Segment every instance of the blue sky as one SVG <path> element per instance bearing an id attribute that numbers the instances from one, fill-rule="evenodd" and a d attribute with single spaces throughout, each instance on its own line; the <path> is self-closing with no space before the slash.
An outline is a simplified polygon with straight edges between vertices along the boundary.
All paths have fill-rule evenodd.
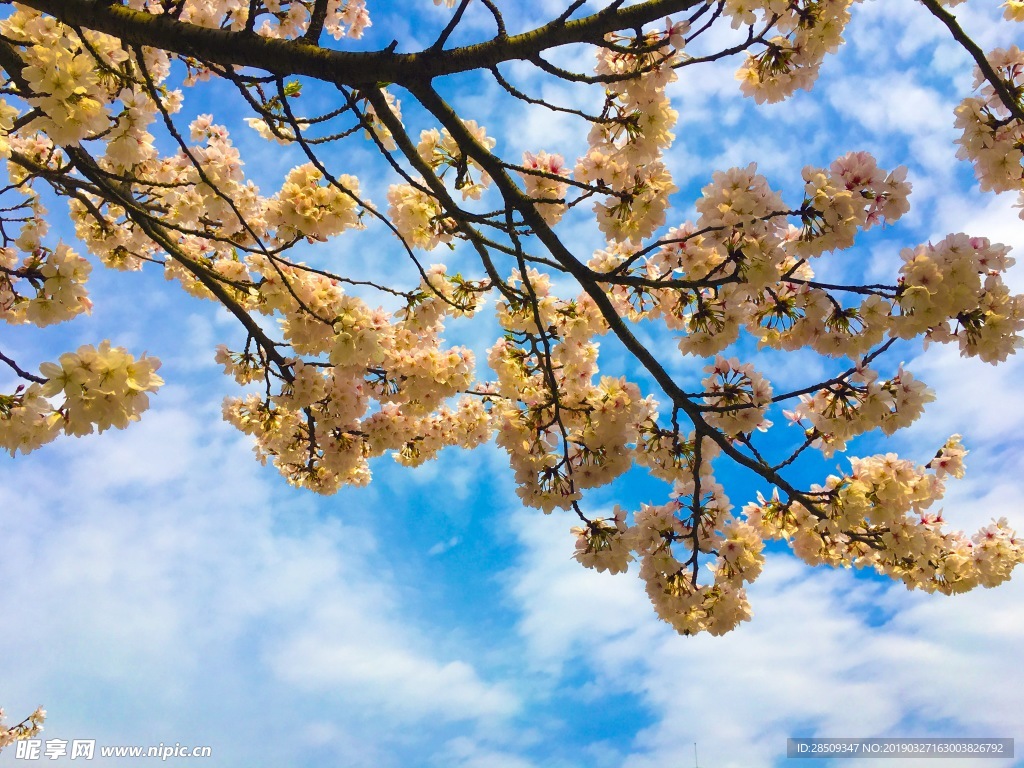
<path id="1" fill-rule="evenodd" d="M 492 445 L 471 452 L 447 449 L 437 461 L 412 471 L 378 459 L 372 484 L 325 499 L 294 490 L 254 461 L 248 441 L 220 420 L 220 400 L 235 391 L 213 360 L 214 346 L 241 338 L 233 320 L 211 305 L 178 295 L 161 277 L 96 271 L 92 282 L 93 316 L 44 331 L 3 328 L 3 351 L 29 366 L 103 337 L 162 358 L 166 383 L 139 424 L 124 432 L 60 441 L 28 457 L 0 458 L 0 702 L 15 719 L 42 703 L 49 711 L 45 737 L 96 739 L 100 745 L 210 744 L 214 757 L 166 764 L 295 768 L 659 768 L 691 766 L 696 741 L 701 768 L 784 766 L 787 736 L 1015 736 L 1024 750 L 1024 589 L 1019 576 L 1005 586 L 950 599 L 914 593 L 863 573 L 811 569 L 775 550 L 750 594 L 755 618 L 724 638 L 682 638 L 655 618 L 638 578 L 588 572 L 572 561 L 571 517 L 521 509 L 502 453 Z M 829 277 L 892 279 L 900 248 L 962 230 L 1024 249 L 1024 229 L 1010 198 L 979 194 L 968 166 L 954 160 L 952 109 L 970 87 L 970 71 L 942 28 L 910 0 L 876 0 L 856 7 L 842 54 L 828 61 L 816 88 L 784 104 L 758 108 L 738 96 L 732 60 L 687 72 L 671 90 L 681 117 L 670 162 L 680 190 L 670 224 L 690 218 L 693 197 L 715 169 L 755 162 L 789 200 L 800 190 L 800 169 L 860 148 L 873 151 L 883 167 L 907 164 L 914 187 L 908 217 L 831 260 Z M 943 507 L 951 525 L 972 530 L 1001 515 L 1024 529 L 1024 367 L 1017 357 L 998 367 L 959 359 L 953 349 L 905 346 L 889 357 L 931 385 L 938 397 L 918 424 L 889 440 L 869 436 L 854 453 L 895 450 L 924 463 L 951 433 L 963 433 L 969 453 L 967 478 L 950 485 Z M 463 115 L 487 125 L 511 159 L 524 149 L 558 151 L 573 158 L 585 141 L 572 124 L 504 105 L 470 79 L 447 87 Z M 368 4 L 375 24 L 367 48 L 395 39 L 426 44 L 448 12 L 422 0 L 414 9 Z M 956 11 L 985 49 L 1023 40 L 1019 28 L 1000 22 L 996 3 L 974 0 Z M 322 247 L 344 270 L 408 269 L 383 258 L 372 230 Z M 249 172 L 272 190 L 289 165 L 287 154 L 232 124 Z M 594 508 L 664 501 L 667 488 L 634 473 L 591 498 Z M 815 356 L 753 358 L 782 387 L 823 370 Z M 386 184 L 367 150 L 337 158 L 338 171 L 359 174 L 371 198 L 383 203 Z M 493 325 L 453 325 L 447 339 L 485 350 Z M 582 253 L 600 243 L 587 222 L 568 221 L 565 228 Z M 751 478 L 732 472 L 727 492 L 739 505 L 754 494 Z M 186 94 L 188 112 L 212 111 L 219 101 L 197 90 Z M 609 342 L 601 354 L 610 371 L 626 363 Z M 673 373 L 698 376 L 700 361 L 678 359 Z M 546 94 L 572 102 L 585 97 L 566 90 Z M 0 766 L 28 764 L 6 751 Z M 562 5 L 541 1 L 536 19 Z M 1024 270 L 1007 279 L 1024 291 Z M 994 768 L 1021 761 L 977 761 Z"/>

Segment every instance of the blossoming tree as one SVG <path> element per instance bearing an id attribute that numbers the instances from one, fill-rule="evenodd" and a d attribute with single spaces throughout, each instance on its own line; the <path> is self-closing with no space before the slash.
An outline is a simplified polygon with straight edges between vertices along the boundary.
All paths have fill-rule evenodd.
<path id="1" fill-rule="evenodd" d="M 947 530 L 935 508 L 947 477 L 962 475 L 965 450 L 953 435 L 925 466 L 890 454 L 848 459 L 848 470 L 808 485 L 794 478 L 794 465 L 816 451 L 829 458 L 872 429 L 889 434 L 914 422 L 933 395 L 885 352 L 913 339 L 958 346 L 961 354 L 997 364 L 1020 346 L 1024 301 L 1005 287 L 1008 247 L 962 233 L 902 251 L 902 267 L 887 284 L 833 284 L 815 278 L 816 264 L 852 246 L 860 231 L 897 221 L 909 208 L 905 168 L 882 168 L 866 152 L 845 153 L 825 168 L 807 167 L 779 192 L 752 166 L 715 172 L 694 202 L 695 220 L 683 221 L 669 209 L 675 186 L 666 161 L 677 115 L 666 91 L 682 69 L 735 58 L 740 91 L 758 103 L 779 101 L 813 85 L 823 58 L 839 49 L 854 0 L 671 0 L 571 2 L 549 22 L 515 32 L 501 0 L 446 0 L 443 30 L 426 48 L 361 50 L 357 41 L 373 19 L 373 0 L 7 0 L 0 31 L 0 147 L 10 175 L 0 205 L 0 319 L 44 327 L 90 312 L 87 282 L 94 264 L 125 271 L 160 270 L 186 293 L 221 304 L 237 321 L 245 341 L 216 355 L 241 388 L 223 413 L 292 484 L 325 494 L 370 480 L 368 460 L 387 454 L 410 467 L 432 459 L 444 446 L 476 447 L 494 438 L 508 456 L 523 504 L 576 516 L 576 559 L 585 566 L 619 573 L 635 561 L 657 613 L 682 633 L 723 633 L 750 616 L 744 588 L 762 572 L 764 542 L 783 539 L 808 564 L 868 566 L 918 589 L 953 593 L 1004 582 L 1024 555 L 1021 539 L 1001 520 L 971 536 Z M 46 362 L 0 359 L 23 383 L 0 397 L 0 445 L 15 455 L 57 438 L 130 425 L 162 384 L 156 359 L 98 342 Z M 964 31 L 946 0 L 919 0 L 919 13 L 936 17 L 975 63 L 975 86 L 956 110 L 960 157 L 973 164 L 982 190 L 1024 192 L 1024 53 L 1015 48 L 983 52 Z M 513 158 L 449 96 L 471 77 L 497 87 L 511 102 L 573 124 L 588 146 L 577 158 L 545 145 Z M 185 99 L 230 89 L 249 110 L 248 126 L 298 160 L 270 192 L 256 187 L 218 114 L 180 119 Z M 412 264 L 418 277 L 404 285 L 314 261 L 319 250 L 342 247 L 346 230 L 374 228 L 384 259 Z M 839 364 L 837 375 L 783 392 L 741 355 L 753 347 L 810 351 Z M 586 496 L 637 465 L 673 487 L 664 503 L 600 513 Z M 444 342 L 444 324 L 489 312 L 502 328 L 482 365 L 468 349 Z M 373 200 L 344 165 L 354 148 L 379 154 L 381 174 L 391 174 L 385 200 Z M 772 491 L 734 507 L 715 475 L 731 463 Z M 54 243 L 46 207 L 62 197 L 80 244 Z M 629 353 L 627 370 L 599 370 L 597 340 L 605 336 Z M 603 234 L 603 248 L 582 253 L 566 224 L 588 220 Z M 690 383 L 669 372 L 681 356 L 703 360 L 705 375 Z M 561 103 L 537 82 L 582 92 L 589 109 Z M 1005 1 L 1006 23 L 1024 22 L 1024 1 Z M 436 261 L 453 251 L 470 267 L 455 273 Z M 592 71 L 563 55 L 567 48 L 591 55 Z"/>

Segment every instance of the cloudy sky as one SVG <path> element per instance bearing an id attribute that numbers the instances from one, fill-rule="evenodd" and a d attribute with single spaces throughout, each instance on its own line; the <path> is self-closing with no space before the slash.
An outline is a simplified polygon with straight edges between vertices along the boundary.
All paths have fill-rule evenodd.
<path id="1" fill-rule="evenodd" d="M 698 761 L 701 768 L 765 768 L 786 764 L 786 737 L 1015 737 L 1024 752 L 1024 580 L 950 599 L 918 594 L 863 573 L 811 569 L 777 549 L 751 591 L 754 619 L 726 637 L 682 638 L 655 618 L 638 578 L 585 571 L 572 560 L 571 518 L 521 509 L 504 458 L 493 445 L 471 452 L 448 449 L 438 461 L 413 471 L 379 459 L 371 486 L 324 499 L 290 489 L 273 471 L 254 462 L 249 442 L 220 420 L 220 401 L 233 390 L 212 360 L 215 344 L 239 340 L 231 319 L 211 306 L 177 296 L 161 277 L 95 272 L 93 317 L 44 332 L 3 329 L 3 351 L 30 365 L 103 337 L 162 358 L 165 385 L 140 423 L 124 432 L 60 441 L 26 457 L 0 459 L 0 702 L 15 721 L 41 703 L 49 709 L 46 738 L 95 739 L 98 745 L 210 744 L 211 759 L 174 762 L 232 768 L 427 768 L 682 768 Z M 691 216 L 692 199 L 714 170 L 756 161 L 777 189 L 799 190 L 801 166 L 826 163 L 849 150 L 870 149 L 884 168 L 906 163 L 915 189 L 909 216 L 834 260 L 831 274 L 891 280 L 900 248 L 962 230 L 1024 249 L 1024 228 L 1009 199 L 978 193 L 970 168 L 954 160 L 952 108 L 970 90 L 970 72 L 946 31 L 911 0 L 876 0 L 856 7 L 843 53 L 827 62 L 818 86 L 782 105 L 757 108 L 736 93 L 733 60 L 688 73 L 672 88 L 680 118 L 671 164 L 678 185 L 677 222 Z M 1018 357 L 998 367 L 958 359 L 954 349 L 903 347 L 898 355 L 939 396 L 919 423 L 888 441 L 872 437 L 857 448 L 864 453 L 891 449 L 924 463 L 950 434 L 961 433 L 969 450 L 967 478 L 950 485 L 944 509 L 950 524 L 972 530 L 1002 515 L 1024 529 L 1024 367 Z M 496 105 L 493 92 L 468 89 L 449 94 L 465 115 L 486 124 L 509 152 L 546 149 L 573 155 L 585 141 L 570 122 Z M 369 3 L 377 38 L 424 43 L 449 12 L 418 0 L 415 12 Z M 1021 41 L 1020 29 L 1003 23 L 992 0 L 974 0 L 956 10 L 985 49 Z M 633 475 L 595 497 L 595 505 L 662 503 L 668 489 Z M 237 139 L 251 172 L 280 177 L 287 160 L 240 126 Z M 372 270 L 378 251 L 357 239 L 344 263 Z M 448 338 L 484 350 L 489 341 L 473 328 L 456 327 Z M 753 493 L 738 474 L 728 494 L 739 502 Z M 346 159 L 362 174 L 370 151 Z M 597 245 L 593 232 L 580 225 L 578 243 Z M 1023 760 L 975 761 L 982 766 L 1024 765 Z M 536 2 L 538 19 L 562 3 Z M 26 765 L 7 750 L 0 765 Z M 192 111 L 214 109 L 198 93 Z M 1008 279 L 1024 291 L 1024 270 Z M 0 392 L 14 383 L 0 370 Z M 552 88 L 546 97 L 578 98 Z M 767 372 L 784 382 L 787 368 Z"/>

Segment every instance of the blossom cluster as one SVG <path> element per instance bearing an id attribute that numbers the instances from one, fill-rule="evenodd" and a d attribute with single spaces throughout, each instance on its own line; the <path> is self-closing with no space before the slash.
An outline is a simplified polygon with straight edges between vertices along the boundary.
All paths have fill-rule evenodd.
<path id="1" fill-rule="evenodd" d="M 442 243 L 449 243 L 457 230 L 457 224 L 454 219 L 446 214 L 436 197 L 426 190 L 421 179 L 415 184 L 395 184 L 390 187 L 387 194 L 389 203 L 388 216 L 403 238 L 410 246 L 430 250 Z"/>
<path id="2" fill-rule="evenodd" d="M 881 381 L 876 371 L 861 367 L 849 376 L 838 380 L 810 394 L 800 395 L 800 405 L 784 414 L 790 422 L 804 426 L 807 435 L 827 458 L 837 451 L 845 451 L 847 440 L 876 428 L 888 435 L 914 422 L 923 412 L 925 404 L 934 400 L 934 395 L 927 386 L 901 367 L 896 375 L 890 379 Z"/>
<path id="3" fill-rule="evenodd" d="M 805 183 L 801 235 L 794 249 L 794 255 L 806 257 L 851 247 L 858 232 L 883 222 L 895 222 L 909 210 L 908 197 L 912 188 L 906 180 L 907 169 L 902 166 L 888 173 L 879 168 L 873 157 L 865 152 L 852 152 L 834 161 L 828 170 L 810 167 L 803 168 L 803 176 Z"/>
<path id="4" fill-rule="evenodd" d="M 148 407 L 148 392 L 155 392 L 164 382 L 155 372 L 161 364 L 157 359 L 145 355 L 137 359 L 122 348 L 112 347 L 105 340 L 98 348 L 88 345 L 60 356 L 58 363 L 42 363 L 39 371 L 46 380 L 43 384 L 33 383 L 11 395 L 0 395 L 0 447 L 14 455 L 18 451 L 27 453 L 61 434 L 80 436 L 114 427 L 124 429 Z"/>
<path id="5" fill-rule="evenodd" d="M 821 63 L 826 54 L 835 52 L 843 42 L 842 33 L 850 18 L 849 9 L 855 0 L 725 0 L 724 11 L 732 20 L 733 26 L 754 25 L 761 18 L 773 20 L 768 27 L 780 33 L 767 41 L 763 50 L 757 54 L 749 53 L 745 62 L 736 75 L 744 95 L 753 96 L 757 103 L 775 103 L 788 97 L 799 89 L 810 90 L 816 80 Z"/>
<path id="6" fill-rule="evenodd" d="M 574 176 L 579 181 L 593 184 L 608 194 L 607 200 L 594 205 L 599 228 L 609 241 L 638 243 L 664 224 L 669 195 L 677 189 L 662 159 L 662 153 L 674 140 L 672 129 L 678 116 L 665 93 L 666 86 L 677 78 L 672 65 L 678 60 L 684 26 L 674 25 L 663 31 L 649 33 L 634 41 L 641 53 L 631 51 L 625 40 L 612 36 L 607 47 L 599 49 L 596 73 L 608 77 L 606 104 L 600 120 L 595 122 L 588 136 L 589 149 L 576 163 Z M 635 76 L 621 80 L 627 73 Z"/>
<path id="7" fill-rule="evenodd" d="M 372 309 L 360 298 L 346 294 L 337 281 L 297 266 L 276 265 L 262 257 L 250 257 L 248 267 L 263 274 L 253 299 L 255 309 L 267 315 L 279 315 L 284 338 L 295 352 L 313 359 L 290 358 L 283 370 L 275 370 L 264 349 L 233 352 L 222 346 L 216 358 L 241 386 L 262 381 L 267 393 L 227 399 L 223 407 L 226 420 L 256 440 L 256 453 L 263 461 L 270 459 L 291 484 L 330 494 L 344 484 L 364 485 L 370 478 L 367 460 L 391 451 L 401 464 L 416 465 L 431 458 L 446 445 L 476 446 L 490 438 L 492 430 L 483 399 L 465 396 L 452 408 L 446 401 L 470 388 L 474 371 L 474 355 L 464 347 L 442 347 L 445 316 L 475 312 L 474 296 L 463 297 L 464 286 L 439 266 L 428 270 L 415 301 L 394 317 L 381 309 Z"/>
<path id="8" fill-rule="evenodd" d="M 390 185 L 387 195 L 389 203 L 388 216 L 408 246 L 430 250 L 442 243 L 448 243 L 458 229 L 456 221 L 444 211 L 438 199 L 428 188 L 421 177 L 412 182 Z M 442 181 L 447 175 L 455 190 L 460 191 L 463 199 L 479 199 L 491 182 L 490 177 L 453 137 L 447 129 L 422 130 L 417 149 L 418 158 Z M 475 143 L 486 151 L 495 147 L 495 140 L 487 136 L 485 129 L 472 120 L 465 120 L 462 125 Z"/>
<path id="9" fill-rule="evenodd" d="M 298 0 L 262 0 L 257 4 L 244 0 L 183 0 L 177 12 L 180 21 L 216 29 L 227 28 L 236 31 L 244 29 L 250 24 L 256 33 L 266 37 L 281 38 L 299 37 L 306 32 L 312 17 L 312 5 Z M 358 39 L 371 24 L 365 0 L 328 0 L 322 27 L 336 39 L 346 37 Z M 153 0 L 129 0 L 128 6 L 136 10 L 147 10 L 153 13 L 163 12 L 163 5 Z M 254 8 L 257 13 L 256 18 L 250 20 L 249 15 Z"/>
<path id="10" fill-rule="evenodd" d="M 971 536 L 946 530 L 942 515 L 929 509 L 944 494 L 944 477 L 962 477 L 964 451 L 958 435 L 952 436 L 927 466 L 917 466 L 892 454 L 850 459 L 851 473 L 829 477 L 824 486 L 815 486 L 800 500 L 780 501 L 777 488 L 769 499 L 758 493 L 757 500 L 744 506 L 740 517 L 733 516 L 729 500 L 707 472 L 696 481 L 677 481 L 667 504 L 643 506 L 631 516 L 619 506 L 609 518 L 599 518 L 572 530 L 577 537 L 575 557 L 584 566 L 614 573 L 626 572 L 631 562 L 640 560 L 640 574 L 657 613 L 683 634 L 726 632 L 751 616 L 744 588 L 761 574 L 766 540 L 786 540 L 798 557 L 813 565 L 868 567 L 904 582 L 907 587 L 950 594 L 966 591 L 976 586 L 993 587 L 1008 579 L 1014 567 L 1024 561 L 1024 541 L 1000 518 Z M 712 576 L 702 584 L 704 565 Z"/>
<path id="11" fill-rule="evenodd" d="M 43 723 L 46 717 L 46 710 L 39 706 L 22 722 L 13 726 L 4 725 L 5 715 L 4 710 L 0 707 L 0 750 L 17 741 L 34 738 L 43 730 Z"/>
<path id="12" fill-rule="evenodd" d="M 668 503 L 661 505 L 642 505 L 629 524 L 624 509 L 616 508 L 613 518 L 600 519 L 573 530 L 577 537 L 575 558 L 584 566 L 614 573 L 624 572 L 635 558 L 640 560 L 639 572 L 657 614 L 682 634 L 694 634 L 705 631 L 715 635 L 723 634 L 751 616 L 744 586 L 755 580 L 762 571 L 764 538 L 753 524 L 730 515 L 731 503 L 709 472 L 696 480 L 676 482 Z M 702 584 L 699 575 L 705 557 L 712 576 L 710 581 Z"/>
<path id="13" fill-rule="evenodd" d="M 20 238 L 14 245 L 29 247 L 19 260 L 19 248 L 8 247 L 0 249 L 0 319 L 11 324 L 26 323 L 42 327 L 68 320 L 80 314 L 89 312 L 92 305 L 85 287 L 91 268 L 90 262 L 62 243 L 52 250 L 45 247 L 37 240 L 40 228 L 32 228 L 30 239 Z M 38 212 L 42 206 L 36 206 Z"/>
<path id="14" fill-rule="evenodd" d="M 828 169 L 804 168 L 804 200 L 800 206 L 791 210 L 754 165 L 715 172 L 696 203 L 698 219 L 669 230 L 655 248 L 648 248 L 640 255 L 634 247 L 619 243 L 597 253 L 588 266 L 600 275 L 624 272 L 632 279 L 644 281 L 641 288 L 611 280 L 606 292 L 619 312 L 633 321 L 661 319 L 670 330 L 682 332 L 678 344 L 682 353 L 714 357 L 735 341 L 744 328 L 765 346 L 788 350 L 808 347 L 828 356 L 857 356 L 881 341 L 894 323 L 891 316 L 899 306 L 890 292 L 869 293 L 855 306 L 844 305 L 830 291 L 814 286 L 810 259 L 826 252 L 850 247 L 859 231 L 899 219 L 908 209 L 909 184 L 904 181 L 905 169 L 883 172 L 867 152 L 855 152 L 836 159 Z M 795 218 L 801 227 L 788 223 Z"/>
<path id="15" fill-rule="evenodd" d="M 567 207 L 564 201 L 568 187 L 567 183 L 557 178 L 569 176 L 569 171 L 564 164 L 564 158 L 560 155 L 541 151 L 537 153 L 525 152 L 523 158 L 523 165 L 528 171 L 521 173 L 524 184 L 524 191 L 535 203 L 537 210 L 549 226 L 556 225 L 566 211 Z"/>
<path id="16" fill-rule="evenodd" d="M 703 400 L 714 409 L 707 414 L 706 421 L 727 436 L 732 437 L 757 430 L 766 431 L 772 424 L 764 416 L 771 402 L 772 390 L 768 381 L 749 364 L 741 364 L 735 359 L 725 359 L 718 355 L 713 364 L 704 370 L 710 375 L 703 380 L 705 391 L 709 393 Z"/>
<path id="17" fill-rule="evenodd" d="M 654 400 L 642 396 L 637 385 L 623 378 L 597 377 L 597 344 L 592 337 L 607 330 L 593 302 L 582 296 L 574 302 L 554 298 L 548 277 L 530 269 L 525 275 L 515 275 L 515 284 L 522 284 L 529 300 L 498 302 L 498 319 L 508 334 L 489 349 L 489 363 L 497 376 L 491 413 L 497 428 L 496 442 L 507 451 L 518 485 L 517 492 L 525 504 L 550 512 L 556 508 L 569 508 L 582 497 L 582 490 L 604 485 L 627 470 L 633 461 L 630 446 L 638 441 L 642 424 L 654 416 Z"/>
<path id="18" fill-rule="evenodd" d="M 1008 579 L 1013 568 L 1024 559 L 1024 540 L 1018 538 L 1005 519 L 995 521 L 972 536 L 945 530 L 941 513 L 932 513 L 929 508 L 944 495 L 944 476 L 962 474 L 963 449 L 958 434 L 950 439 L 926 468 L 889 454 L 850 459 L 852 472 L 841 476 L 830 476 L 823 486 L 812 488 L 808 501 L 781 503 L 776 496 L 769 500 L 762 498 L 744 508 L 748 520 L 765 539 L 788 539 L 796 555 L 810 564 L 822 564 L 870 567 L 885 575 L 902 580 L 909 587 L 948 594 L 968 591 L 976 586 L 993 587 Z"/>
<path id="19" fill-rule="evenodd" d="M 893 333 L 903 338 L 910 338 L 923 334 L 926 340 L 948 343 L 957 342 L 963 356 L 975 356 L 992 364 L 1003 360 L 1023 344 L 1019 335 L 1024 329 L 1024 297 L 1011 294 L 1001 275 L 1014 262 L 1006 246 L 991 243 L 987 238 L 971 238 L 963 234 L 949 235 L 937 244 L 929 244 L 902 251 L 901 284 L 899 298 L 901 315 L 893 324 Z"/>
<path id="20" fill-rule="evenodd" d="M 1024 124 L 1019 117 L 1024 106 L 1020 95 L 1024 82 L 1024 53 L 1016 45 L 1005 49 L 996 49 L 985 55 L 989 63 L 1002 82 L 1003 94 L 984 75 L 979 68 L 975 69 L 974 88 L 979 95 L 966 97 L 956 109 L 956 126 L 961 132 L 957 156 L 972 162 L 982 190 L 1020 192 L 1021 217 L 1024 217 Z M 1008 19 L 1024 20 L 1024 10 L 1007 2 L 1006 13 Z M 1011 113 L 1010 105 L 1006 103 L 1004 93 L 1014 100 L 1015 114 Z"/>
<path id="21" fill-rule="evenodd" d="M 442 178 L 450 171 L 455 171 L 454 188 L 461 192 L 463 199 L 478 199 L 491 182 L 490 178 L 475 158 L 470 155 L 467 148 L 453 138 L 446 128 L 440 131 L 433 129 L 422 131 L 417 148 L 418 155 L 429 168 Z M 487 136 L 485 129 L 472 120 L 464 120 L 462 126 L 475 144 L 486 150 L 493 149 L 496 143 L 494 139 Z M 478 178 L 474 179 L 474 173 L 479 174 Z"/>
<path id="22" fill-rule="evenodd" d="M 287 242 L 301 237 L 323 241 L 350 228 L 360 226 L 358 197 L 359 191 L 358 181 L 354 176 L 342 175 L 333 184 L 322 184 L 324 174 L 309 163 L 290 170 L 280 191 L 266 206 L 266 223 L 269 228 L 276 231 L 278 241 Z"/>

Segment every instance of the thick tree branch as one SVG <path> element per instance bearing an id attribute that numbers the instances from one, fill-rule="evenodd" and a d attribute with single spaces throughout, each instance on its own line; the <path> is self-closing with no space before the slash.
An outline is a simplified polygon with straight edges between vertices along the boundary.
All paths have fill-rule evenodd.
<path id="1" fill-rule="evenodd" d="M 551 48 L 576 43 L 597 42 L 610 32 L 641 26 L 701 4 L 700 0 L 652 0 L 620 9 L 614 5 L 589 16 L 574 21 L 557 20 L 526 33 L 448 50 L 432 50 L 403 54 L 390 51 L 352 52 L 325 49 L 306 40 L 277 40 L 242 31 L 208 28 L 179 21 L 168 15 L 156 15 L 134 10 L 106 0 L 25 0 L 22 4 L 53 16 L 63 22 L 115 36 L 129 44 L 153 47 L 227 66 L 247 66 L 282 75 L 304 75 L 325 81 L 357 86 L 380 82 L 409 84 L 460 72 L 493 67 L 505 61 L 530 59 Z"/>

